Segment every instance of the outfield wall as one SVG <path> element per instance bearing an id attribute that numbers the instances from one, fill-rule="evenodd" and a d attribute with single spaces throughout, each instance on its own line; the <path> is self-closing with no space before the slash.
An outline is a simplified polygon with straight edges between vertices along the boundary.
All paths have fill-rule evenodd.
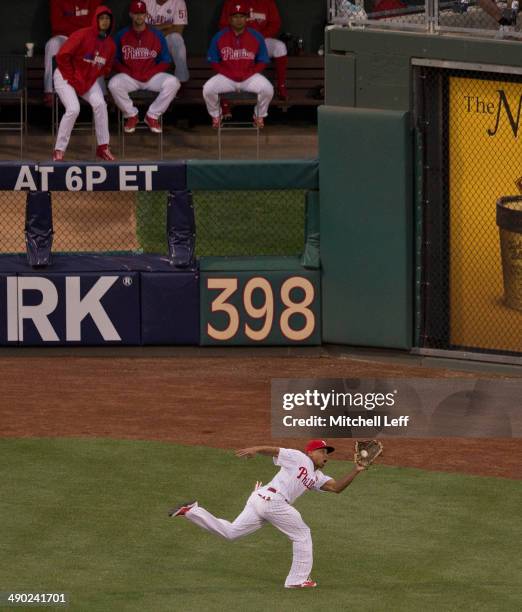
<path id="1" fill-rule="evenodd" d="M 26 228 L 28 239 L 33 240 L 33 266 L 21 252 L 0 254 L 0 299 L 4 305 L 0 319 L 0 345 L 14 346 L 43 345 L 200 345 L 308 345 L 321 343 L 321 283 L 319 266 L 317 224 L 318 163 L 313 161 L 259 162 L 188 162 L 90 164 L 46 163 L 0 164 L 0 198 L 8 198 L 13 192 L 33 194 L 27 200 Z M 232 192 L 250 190 L 273 191 L 277 194 L 298 190 L 307 193 L 301 249 L 303 256 L 201 257 L 179 267 L 170 255 L 135 252 L 50 253 L 53 238 L 52 199 L 62 192 L 76 192 L 75 207 L 87 206 L 92 214 L 92 223 L 95 228 L 101 211 L 107 204 L 107 193 L 129 193 L 139 207 L 147 200 L 146 195 L 163 194 L 158 198 L 149 198 L 147 212 L 155 219 L 154 207 L 165 211 L 165 197 L 170 206 L 186 206 L 187 196 L 192 190 Z M 178 229 L 175 215 L 168 214 L 161 222 L 165 239 Z M 141 234 L 150 221 L 136 217 L 135 234 Z M 74 217 L 71 213 L 68 231 L 85 233 L 85 226 L 74 227 Z M 219 230 L 226 230 L 232 219 L 223 218 Z M 24 234 L 23 224 L 19 223 L 18 233 Z M 277 228 L 262 228 L 269 233 Z"/>
<path id="2" fill-rule="evenodd" d="M 502 256 L 499 238 L 499 217 L 495 221 L 496 201 L 520 194 L 522 184 L 519 160 L 522 150 L 519 138 L 522 73 L 518 40 L 498 39 L 401 31 L 399 22 L 396 30 L 332 27 L 326 30 L 326 104 L 319 110 L 319 130 L 324 329 L 322 338 L 329 342 L 414 349 L 426 354 L 470 355 L 482 353 L 518 362 L 522 353 L 522 281 L 520 258 L 522 239 L 516 198 L 509 199 L 514 220 L 502 237 Z"/>

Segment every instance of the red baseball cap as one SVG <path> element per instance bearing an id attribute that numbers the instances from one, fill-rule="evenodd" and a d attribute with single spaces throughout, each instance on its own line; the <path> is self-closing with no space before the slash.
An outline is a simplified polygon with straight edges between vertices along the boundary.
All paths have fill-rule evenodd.
<path id="1" fill-rule="evenodd" d="M 146 13 L 147 9 L 145 4 L 146 3 L 141 0 L 134 0 L 130 3 L 129 12 L 135 14 L 139 14 Z"/>
<path id="2" fill-rule="evenodd" d="M 327 445 L 327 443 L 323 440 L 312 440 L 308 442 L 305 448 L 306 453 L 316 450 L 321 449 L 326 449 L 328 454 L 334 452 L 335 448 Z"/>
<path id="3" fill-rule="evenodd" d="M 234 14 L 239 14 L 250 15 L 250 8 L 247 8 L 247 5 L 243 3 L 238 3 L 231 5 L 229 12 L 229 16 L 236 15 Z"/>

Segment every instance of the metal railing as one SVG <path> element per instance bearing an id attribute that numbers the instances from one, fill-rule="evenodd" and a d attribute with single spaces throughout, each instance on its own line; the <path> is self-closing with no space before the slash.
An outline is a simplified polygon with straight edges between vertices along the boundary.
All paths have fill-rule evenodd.
<path id="1" fill-rule="evenodd" d="M 414 30 L 434 34 L 463 34 L 490 38 L 511 39 L 522 39 L 522 33 L 519 29 L 518 0 L 496 3 L 492 0 L 482 0 L 482 6 L 475 0 L 456 0 L 448 1 L 428 0 L 418 2 L 414 0 L 350 0 L 328 0 L 328 22 L 333 25 L 348 27 L 354 29 Z M 483 8 L 487 3 L 490 13 L 497 7 L 499 16 L 505 17 L 504 22 L 512 21 L 512 25 L 502 25 Z"/>

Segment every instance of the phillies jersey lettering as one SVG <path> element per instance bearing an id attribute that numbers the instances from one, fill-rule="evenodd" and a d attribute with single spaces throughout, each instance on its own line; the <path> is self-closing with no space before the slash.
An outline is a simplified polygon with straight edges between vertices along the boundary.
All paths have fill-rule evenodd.
<path id="1" fill-rule="evenodd" d="M 106 63 L 106 58 L 100 55 L 98 50 L 97 52 L 96 50 L 95 54 L 90 53 L 86 54 L 83 58 L 83 61 L 87 62 L 91 64 L 99 66 L 101 69 Z"/>
<path id="2" fill-rule="evenodd" d="M 247 28 L 237 36 L 231 28 L 227 27 L 214 36 L 211 42 L 207 58 L 210 63 L 219 64 L 223 70 L 223 74 L 234 81 L 240 82 L 245 80 L 260 71 L 256 68 L 256 64 L 269 64 L 268 53 L 265 42 L 262 36 L 254 30 Z"/>
<path id="3" fill-rule="evenodd" d="M 123 58 L 126 62 L 130 60 L 135 60 L 155 58 L 157 57 L 157 53 L 155 50 L 151 50 L 145 47 L 133 47 L 129 45 L 124 45 L 121 50 Z"/>
<path id="4" fill-rule="evenodd" d="M 224 61 L 233 60 L 248 59 L 255 60 L 255 54 L 252 52 L 245 49 L 234 49 L 230 47 L 224 47 L 221 51 L 221 56 Z"/>
<path id="5" fill-rule="evenodd" d="M 145 0 L 147 9 L 146 22 L 151 25 L 160 25 L 164 24 L 181 25 L 188 25 L 188 15 L 185 0 L 169 0 L 162 5 L 157 4 L 156 0 Z"/>
<path id="6" fill-rule="evenodd" d="M 156 74 L 167 71 L 171 63 L 171 58 L 165 38 L 162 33 L 154 28 L 147 26 L 145 30 L 137 32 L 131 27 L 127 27 L 117 33 L 115 40 L 117 49 L 115 60 L 115 70 L 124 73 L 141 82 L 146 82 Z"/>
<path id="7" fill-rule="evenodd" d="M 309 490 L 313 489 L 317 481 L 315 478 L 308 478 L 308 471 L 305 466 L 300 466 L 298 472 L 297 479 L 302 481 L 302 484 Z"/>
<path id="8" fill-rule="evenodd" d="M 275 489 L 281 497 L 291 504 L 301 495 L 308 490 L 320 491 L 322 486 L 332 478 L 315 469 L 314 465 L 311 459 L 302 452 L 297 450 L 280 448 L 278 456 L 273 458 L 274 464 L 281 467 L 280 471 L 276 475 L 271 482 L 256 491 L 262 495 L 271 496 L 275 495 L 268 488 Z"/>

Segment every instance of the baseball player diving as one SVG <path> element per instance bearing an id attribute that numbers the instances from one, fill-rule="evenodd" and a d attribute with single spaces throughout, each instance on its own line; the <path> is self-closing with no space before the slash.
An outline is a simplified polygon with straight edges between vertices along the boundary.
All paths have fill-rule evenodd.
<path id="1" fill-rule="evenodd" d="M 272 456 L 274 464 L 281 468 L 274 478 L 266 485 L 257 486 L 249 497 L 244 509 L 233 522 L 217 518 L 198 505 L 197 501 L 187 502 L 169 511 L 171 517 L 182 516 L 197 525 L 228 540 L 233 540 L 255 532 L 268 522 L 285 534 L 293 543 L 293 559 L 290 571 L 285 581 L 285 588 L 314 588 L 318 584 L 310 578 L 313 560 L 311 532 L 299 513 L 292 505 L 298 497 L 309 490 L 336 493 L 340 493 L 349 486 L 358 474 L 366 467 L 357 463 L 350 473 L 337 480 L 326 475 L 320 470 L 327 464 L 328 456 L 335 449 L 322 440 L 311 440 L 302 452 L 298 450 L 266 446 L 256 446 L 236 451 L 236 456 L 248 458 L 259 454 Z"/>

